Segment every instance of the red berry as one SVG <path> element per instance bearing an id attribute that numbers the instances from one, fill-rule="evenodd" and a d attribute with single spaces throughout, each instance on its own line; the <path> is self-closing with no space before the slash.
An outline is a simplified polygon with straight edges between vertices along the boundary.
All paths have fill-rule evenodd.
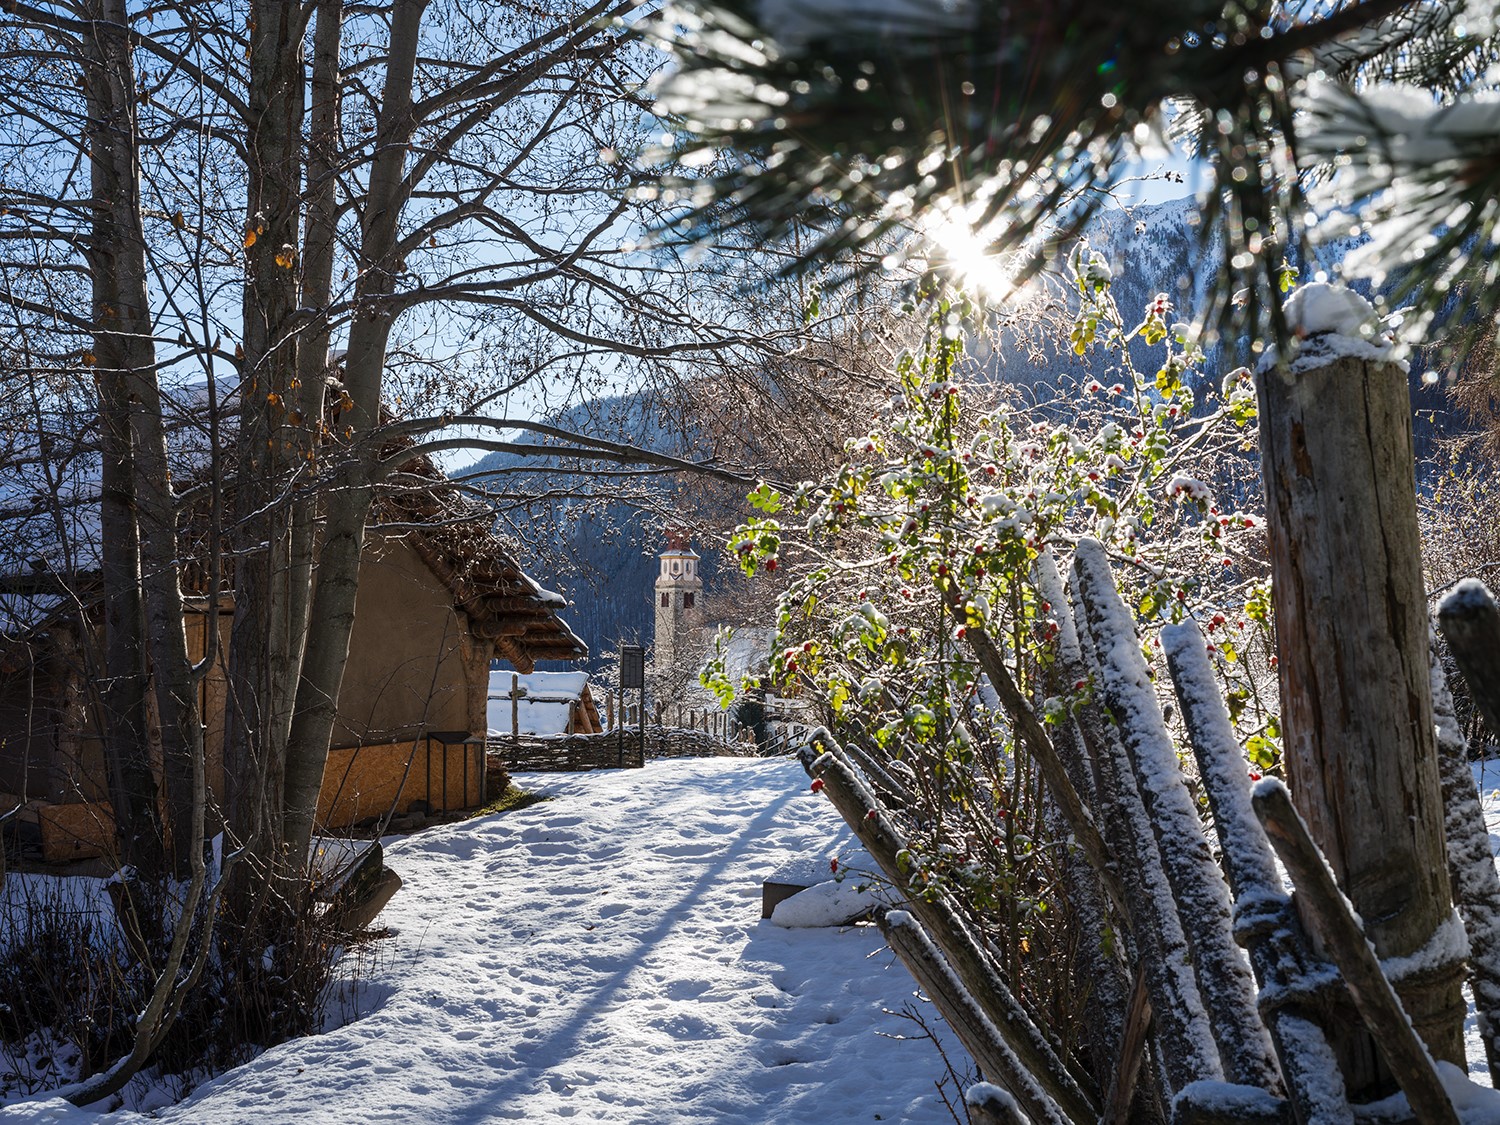
<path id="1" fill-rule="evenodd" d="M 811 791 L 816 792 L 822 791 L 825 787 L 825 781 L 821 778 L 816 778 L 811 783 Z"/>
<path id="2" fill-rule="evenodd" d="M 767 558 L 766 565 L 767 572 L 773 572 L 777 569 L 778 563 L 775 557 Z"/>
<path id="3" fill-rule="evenodd" d="M 838 872 L 839 862 L 837 858 L 833 856 L 829 862 L 831 872 L 835 874 Z"/>
<path id="4" fill-rule="evenodd" d="M 874 820 L 878 815 L 878 811 L 872 808 L 867 813 L 865 819 L 870 820 Z"/>
<path id="5" fill-rule="evenodd" d="M 1261 780 L 1261 774 L 1254 771 L 1250 771 L 1248 775 L 1250 780 L 1255 781 Z"/>

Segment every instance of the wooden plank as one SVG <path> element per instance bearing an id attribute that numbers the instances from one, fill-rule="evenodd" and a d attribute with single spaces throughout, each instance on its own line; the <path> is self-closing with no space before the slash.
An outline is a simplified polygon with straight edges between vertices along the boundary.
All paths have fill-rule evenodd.
<path id="1" fill-rule="evenodd" d="M 420 761 L 413 767 L 414 742 L 405 742 L 330 750 L 315 818 L 319 831 L 346 828 L 366 819 L 384 815 L 393 808 L 403 812 L 413 801 L 426 798 Z"/>
<path id="2" fill-rule="evenodd" d="M 1050 1083 L 1058 1075 L 1029 1068 L 980 1007 L 913 916 L 906 911 L 879 911 L 876 915 L 877 924 L 890 945 L 984 1073 L 1005 1088 L 1024 1107 L 1025 1117 L 1016 1112 L 1000 1121 L 1030 1120 L 1038 1125 L 1084 1125 L 1092 1120 L 1092 1113 L 1069 1116 L 1052 1096 L 1055 1088 Z"/>
<path id="3" fill-rule="evenodd" d="M 48 863 L 65 862 L 110 854 L 114 850 L 115 828 L 111 806 L 106 802 L 91 803 L 79 802 L 62 804 L 34 803 L 34 807 L 41 835 L 43 859 Z"/>

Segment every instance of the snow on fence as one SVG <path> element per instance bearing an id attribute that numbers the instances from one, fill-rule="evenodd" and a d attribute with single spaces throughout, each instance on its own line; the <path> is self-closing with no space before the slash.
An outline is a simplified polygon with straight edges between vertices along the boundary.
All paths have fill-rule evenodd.
<path id="1" fill-rule="evenodd" d="M 1495 1104 L 1466 1086 L 1452 1047 L 1458 985 L 1466 966 L 1494 1079 L 1500 1072 L 1500 883 L 1440 667 L 1429 661 L 1416 548 L 1404 370 L 1334 348 L 1331 362 L 1261 372 L 1261 408 L 1289 790 L 1277 780 L 1253 785 L 1200 632 L 1190 624 L 1162 629 L 1161 644 L 1223 859 L 1209 857 L 1154 685 L 1148 680 L 1134 617 L 1122 602 L 1102 545 L 1080 541 L 1068 590 L 1045 551 L 1036 576 L 1056 625 L 1064 679 L 1090 682 L 1096 690 L 1050 728 L 1012 676 L 1000 645 L 970 621 L 965 636 L 1017 740 L 1042 773 L 1051 802 L 1085 862 L 1064 869 L 1070 899 L 1093 901 L 1117 934 L 1103 975 L 1135 983 L 1112 989 L 1099 1021 L 1114 1026 L 1115 1073 L 1091 1076 L 1057 1052 L 947 891 L 914 883 L 901 786 L 864 754 L 819 729 L 808 738 L 802 761 L 894 889 L 896 906 L 878 913 L 882 932 L 985 1074 L 1008 1094 L 974 1091 L 988 1119 L 1074 1125 L 1130 1121 L 1137 1089 L 1178 1125 L 1293 1121 L 1306 1125 L 1350 1125 L 1359 1120 L 1441 1123 L 1494 1120 Z M 1439 624 L 1485 717 L 1500 717 L 1500 608 L 1479 583 L 1465 583 L 1440 605 Z M 1394 1082 L 1402 1095 L 1372 1105 Z M 1377 886 L 1368 875 L 1393 856 Z"/>

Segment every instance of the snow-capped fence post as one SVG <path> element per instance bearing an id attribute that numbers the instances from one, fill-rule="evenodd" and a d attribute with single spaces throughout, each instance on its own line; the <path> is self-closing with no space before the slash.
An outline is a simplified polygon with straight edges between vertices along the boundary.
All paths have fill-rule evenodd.
<path id="1" fill-rule="evenodd" d="M 1459 1120 L 1430 1055 L 1367 938 L 1368 930 L 1354 913 L 1291 800 L 1286 786 L 1272 778 L 1258 783 L 1252 797 L 1253 807 L 1294 884 L 1300 906 L 1337 966 L 1357 1012 L 1367 1028 L 1379 1032 L 1379 1049 L 1409 1103 L 1415 1119 L 1425 1125 L 1458 1125 Z"/>
<path id="2" fill-rule="evenodd" d="M 1471 577 L 1457 584 L 1439 605 L 1439 626 L 1490 735 L 1500 740 L 1500 610 L 1492 594 L 1480 580 Z"/>
<path id="3" fill-rule="evenodd" d="M 966 1089 L 964 1097 L 965 1105 L 971 1125 L 1027 1125 L 1027 1119 L 1021 1112 L 1019 1105 L 1000 1088 L 988 1083 L 978 1083 Z"/>
<path id="4" fill-rule="evenodd" d="M 1161 640 L 1188 737 L 1208 799 L 1224 865 L 1235 899 L 1235 937 L 1245 948 L 1261 990 L 1262 1015 L 1273 1042 L 1297 1120 L 1305 1125 L 1352 1125 L 1354 1115 L 1347 1101 L 1344 1082 L 1313 1010 L 1312 984 L 1319 978 L 1329 982 L 1332 975 L 1323 964 L 1312 962 L 1292 904 L 1284 892 L 1268 839 L 1252 808 L 1247 764 L 1214 675 L 1202 633 L 1191 619 L 1162 629 Z"/>
<path id="5" fill-rule="evenodd" d="M 1455 902 L 1463 919 L 1470 946 L 1469 977 L 1475 1000 L 1478 1027 L 1493 1085 L 1500 1086 L 1500 886 L 1477 786 L 1469 764 L 1468 743 L 1461 732 L 1443 668 L 1434 650 L 1430 660 L 1431 683 L 1445 807 L 1445 828 L 1450 876 Z"/>
<path id="6" fill-rule="evenodd" d="M 1107 1125 L 1125 1122 L 1138 1087 L 1144 1105 L 1160 1102 L 1156 1071 L 1148 1071 L 1142 1084 L 1139 1064 L 1145 1050 L 1151 1015 L 1145 977 L 1126 963 L 1128 941 L 1086 940 L 1080 943 L 1080 967 L 1091 982 L 1084 1016 L 1088 1051 L 1095 1073 L 1112 1075 L 1102 1121 Z M 1088 676 L 1083 653 L 1057 562 L 1051 548 L 1043 548 L 1033 567 L 1033 581 L 1055 633 L 1055 658 L 1044 672 L 1045 689 L 1049 696 L 1063 698 Z M 1110 915 L 1107 896 L 1098 875 L 1078 849 L 1070 849 L 1062 874 L 1070 902 L 1086 935 L 1104 935 L 1119 924 Z M 1093 768 L 1076 714 L 1050 726 L 1051 741 L 1079 796 L 1097 817 L 1100 811 Z M 1048 790 L 1048 824 L 1062 839 L 1067 837 L 1065 820 Z M 1101 828 L 1107 841 L 1111 827 L 1101 817 Z"/>
<path id="7" fill-rule="evenodd" d="M 512 745 L 519 744 L 519 678 L 516 673 L 512 673 L 511 678 L 510 700 L 511 706 L 511 735 Z"/>
<path id="8" fill-rule="evenodd" d="M 1088 537 L 1076 545 L 1073 567 L 1080 608 L 1079 619 L 1091 635 L 1099 667 L 1098 688 L 1108 711 L 1113 715 L 1128 755 L 1189 949 L 1200 993 L 1227 1081 L 1278 1093 L 1281 1081 L 1268 1034 L 1255 1009 L 1255 982 L 1233 938 L 1229 890 L 1205 838 L 1195 805 L 1184 781 L 1174 747 L 1153 688 L 1131 614 L 1120 596 L 1103 545 Z"/>
<path id="9" fill-rule="evenodd" d="M 1287 321 L 1302 340 L 1298 350 L 1263 370 L 1258 381 L 1260 437 L 1278 653 L 1284 763 L 1293 801 L 1361 917 L 1382 959 L 1418 954 L 1452 911 L 1443 835 L 1443 816 L 1428 672 L 1427 603 L 1420 565 L 1410 404 L 1406 369 L 1362 333 L 1375 314 L 1357 294 L 1325 285 L 1306 285 L 1287 303 Z M 1403 981 L 1399 991 L 1418 1031 L 1435 1057 L 1463 1065 L 1462 959 Z M 1375 1044 L 1352 1020 L 1333 1023 L 1330 1036 L 1355 1101 L 1377 1092 L 1383 1077 Z"/>
<path id="10" fill-rule="evenodd" d="M 1111 853 L 1116 859 L 1127 894 L 1125 916 L 1129 920 L 1136 953 L 1145 972 L 1154 1020 L 1158 1059 L 1165 1077 L 1167 1098 L 1194 1082 L 1224 1078 L 1210 1025 L 1192 969 L 1188 942 L 1163 867 L 1158 845 L 1119 732 L 1094 702 L 1078 708 L 1078 717 L 1097 776 L 1096 790 Z M 1097 678 L 1097 662 L 1086 630 L 1078 630 L 1087 668 Z"/>

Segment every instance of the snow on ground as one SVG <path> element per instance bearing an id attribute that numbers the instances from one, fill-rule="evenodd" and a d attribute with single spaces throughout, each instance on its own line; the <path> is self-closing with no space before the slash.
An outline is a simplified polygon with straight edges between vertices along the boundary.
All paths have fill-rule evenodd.
<path id="1" fill-rule="evenodd" d="M 1492 758 L 1472 763 L 1472 769 L 1490 835 L 1489 839 L 1492 854 L 1500 855 L 1500 759 Z M 1491 1084 L 1482 1041 L 1480 1037 L 1472 998 L 1466 985 L 1465 995 L 1469 1002 L 1469 1011 L 1465 1027 L 1465 1049 L 1470 1080 L 1477 1084 L 1487 1086 Z"/>
<path id="2" fill-rule="evenodd" d="M 278 1046 L 154 1117 L 181 1125 L 277 1125 L 291 1122 L 448 1125 L 511 1121 L 633 1122 L 642 1125 L 829 1125 L 846 1122 L 940 1123 L 952 1120 L 932 1085 L 944 1069 L 931 1041 L 894 1038 L 921 1034 L 914 1024 L 893 1014 L 913 999 L 913 982 L 873 928 L 786 929 L 760 919 L 761 881 L 794 860 L 810 857 L 826 871 L 831 840 L 848 839 L 828 801 L 810 792 L 802 768 L 786 760 L 692 759 L 650 763 L 645 769 L 573 775 L 519 775 L 520 786 L 552 795 L 548 803 L 387 841 L 387 861 L 406 882 L 379 920 L 397 931 L 373 971 L 377 1010 L 334 1031 Z M 62 1123 L 143 1121 L 127 1112 L 101 1117 L 54 1104 L 0 1109 L 0 1120 Z"/>
<path id="3" fill-rule="evenodd" d="M 820 1125 L 880 1121 L 925 1124 L 951 1121 L 932 1084 L 944 1071 L 935 1047 L 895 1013 L 913 1000 L 913 983 L 872 928 L 788 929 L 760 919 L 760 884 L 767 876 L 826 872 L 830 855 L 859 864 L 829 803 L 809 792 L 801 767 L 785 760 L 689 759 L 650 763 L 646 769 L 574 775 L 519 775 L 519 784 L 554 799 L 529 808 L 387 840 L 387 858 L 407 883 L 379 920 L 394 930 L 368 976 L 365 1016 L 320 1036 L 280 1045 L 149 1118 L 184 1125 L 288 1125 L 292 1122 L 447 1125 L 511 1121 L 629 1122 L 654 1125 Z M 54 1125 L 130 1125 L 148 1118 L 123 1111 L 104 1116 L 54 1101 L 0 1106 L 0 1122 Z M 1500 852 L 1500 760 L 1473 766 L 1495 849 Z M 1472 1011 L 1467 1029 L 1471 1079 L 1489 1085 Z M 810 898 L 808 907 L 847 896 L 854 879 Z"/>

